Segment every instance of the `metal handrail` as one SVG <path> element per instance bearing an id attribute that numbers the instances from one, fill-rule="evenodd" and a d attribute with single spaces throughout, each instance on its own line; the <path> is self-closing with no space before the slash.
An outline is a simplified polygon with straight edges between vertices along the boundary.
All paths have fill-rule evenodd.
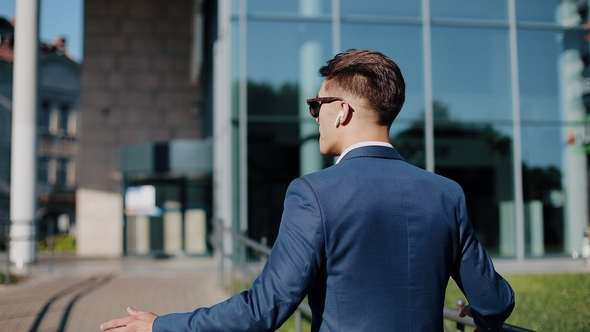
<path id="1" fill-rule="evenodd" d="M 210 241 L 216 252 L 220 253 L 223 257 L 229 259 L 232 263 L 232 283 L 235 279 L 233 275 L 234 271 L 234 267 L 238 267 L 242 272 L 252 278 L 256 278 L 259 273 L 252 271 L 246 261 L 245 251 L 247 247 L 251 248 L 260 253 L 266 256 L 270 255 L 272 249 L 264 244 L 258 242 L 223 225 L 221 221 L 215 220 L 213 223 L 214 234 Z M 459 317 L 460 309 L 444 307 L 443 314 L 443 318 L 449 320 L 456 322 L 456 332 L 463 332 L 466 326 L 476 327 L 472 317 Z M 237 261 L 232 255 L 225 253 L 222 247 L 220 237 L 224 233 L 230 234 L 233 239 L 240 243 L 241 249 L 241 259 Z M 311 321 L 311 309 L 307 303 L 302 302 L 297 309 L 295 315 L 296 323 L 295 332 L 302 332 L 301 322 L 302 316 L 309 321 Z M 504 324 L 499 332 L 533 332 L 535 331 L 524 328 L 508 324 Z M 225 273 L 223 259 L 220 262 L 220 277 L 223 285 Z M 461 301 L 458 301 L 458 305 L 461 305 Z"/>
<path id="2" fill-rule="evenodd" d="M 456 330 L 458 332 L 463 332 L 466 325 L 467 326 L 476 327 L 473 318 L 467 316 L 463 317 L 460 317 L 459 314 L 461 310 L 447 307 L 444 307 L 443 315 L 444 319 L 448 319 L 457 323 Z M 504 323 L 502 327 L 499 331 L 502 332 L 534 332 L 534 330 L 527 329 L 522 327 L 512 325 Z"/>
<path id="3" fill-rule="evenodd" d="M 32 251 L 36 251 L 38 237 L 38 233 L 36 230 L 38 224 L 38 220 L 22 221 L 14 221 L 7 218 L 0 218 L 0 232 L 0 241 L 4 241 L 5 248 L 4 252 L 5 256 L 5 263 L 4 272 L 6 276 L 5 279 L 5 284 L 7 285 L 11 283 L 11 270 L 10 251 L 11 243 L 15 243 L 19 241 L 31 241 Z M 54 219 L 48 219 L 48 231 L 47 236 L 49 240 L 48 245 L 49 254 L 47 257 L 47 268 L 50 273 L 53 273 L 54 250 L 53 231 Z M 16 237 L 11 235 L 11 225 L 27 225 L 35 229 L 30 236 L 20 236 Z M 33 262 L 25 263 L 27 276 L 32 275 L 32 265 L 37 261 Z"/>
<path id="4" fill-rule="evenodd" d="M 244 235 L 236 232 L 229 228 L 225 227 L 220 220 L 213 221 L 214 236 L 209 241 L 217 253 L 219 253 L 225 258 L 232 262 L 231 268 L 232 276 L 230 280 L 234 285 L 235 275 L 235 267 L 240 268 L 243 277 L 245 274 L 254 279 L 260 274 L 251 270 L 247 263 L 246 254 L 246 248 L 248 247 L 261 254 L 268 257 L 271 252 L 271 248 Z M 241 250 L 240 260 L 236 260 L 232 255 L 228 254 L 223 250 L 220 238 L 219 236 L 224 233 L 230 234 L 232 238 L 240 244 Z M 301 302 L 295 312 L 295 332 L 302 332 L 302 320 L 304 319 L 310 322 L 312 314 L 311 309 L 307 303 Z M 220 277 L 223 285 L 225 278 L 225 273 L 223 258 L 219 265 L 220 273 Z M 242 281 L 243 286 L 246 281 Z M 236 293 L 235 288 L 233 293 Z"/>

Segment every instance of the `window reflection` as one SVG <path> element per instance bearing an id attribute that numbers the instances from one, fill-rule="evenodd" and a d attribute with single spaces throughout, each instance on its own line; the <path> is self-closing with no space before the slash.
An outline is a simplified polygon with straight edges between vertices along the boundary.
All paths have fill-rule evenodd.
<path id="1" fill-rule="evenodd" d="M 522 130 L 523 172 L 523 197 L 526 204 L 540 204 L 538 223 L 542 226 L 544 253 L 554 253 L 563 251 L 564 208 L 565 200 L 564 191 L 562 187 L 562 147 L 560 143 L 563 129 L 559 126 L 545 126 L 523 125 Z"/>
<path id="2" fill-rule="evenodd" d="M 425 168 L 426 162 L 426 157 L 424 139 L 424 119 L 414 120 L 409 120 L 398 118 L 394 122 L 390 131 L 391 142 L 395 149 L 401 154 L 405 161 L 418 167 Z"/>
<path id="3" fill-rule="evenodd" d="M 507 20 L 507 1 L 483 1 L 461 0 L 437 0 L 433 1 L 430 1 L 431 18 L 458 19 L 473 19 L 496 20 Z"/>
<path id="4" fill-rule="evenodd" d="M 300 162 L 306 158 L 301 152 L 306 142 L 318 141 L 316 126 L 308 132 L 307 124 L 316 125 L 308 116 L 304 99 L 315 95 L 321 82 L 316 70 L 337 52 L 352 48 L 377 50 L 389 56 L 400 66 L 407 83 L 406 104 L 390 130 L 391 141 L 407 161 L 419 167 L 425 167 L 424 124 L 424 68 L 420 1 L 384 0 L 340 0 L 340 31 L 333 33 L 331 0 L 272 1 L 248 0 L 247 47 L 247 84 L 248 113 L 249 223 L 251 235 L 255 238 L 267 237 L 272 245 L 282 209 L 282 199 L 288 183 L 300 173 Z M 434 103 L 434 132 L 435 172 L 453 179 L 461 185 L 466 193 L 468 213 L 478 236 L 492 253 L 508 257 L 516 257 L 516 207 L 514 199 L 512 101 L 507 1 L 430 0 L 432 23 L 432 83 Z M 527 255 L 569 251 L 568 242 L 578 235 L 566 233 L 579 222 L 564 219 L 566 209 L 573 207 L 565 197 L 580 196 L 578 192 L 570 192 L 576 178 L 569 176 L 568 163 L 585 171 L 586 154 L 564 157 L 567 151 L 566 133 L 570 132 L 572 120 L 563 116 L 569 108 L 563 105 L 564 97 L 559 91 L 572 91 L 559 85 L 565 70 L 584 66 L 571 81 L 585 83 L 590 75 L 587 35 L 580 25 L 588 19 L 584 16 L 572 24 L 578 28 L 559 30 L 557 25 L 537 23 L 556 23 L 557 6 L 564 1 L 516 0 L 516 12 L 518 23 L 518 67 L 522 129 L 522 164 L 526 250 Z M 239 25 L 234 14 L 233 72 L 235 83 L 240 78 Z M 562 63 L 563 54 L 569 50 L 578 51 L 569 63 Z M 588 92 L 577 96 L 586 107 L 590 99 Z M 324 166 L 331 165 L 334 158 L 324 158 Z M 575 208 L 570 214 L 586 216 Z"/>
<path id="5" fill-rule="evenodd" d="M 501 250 L 502 241 L 509 240 L 499 235 L 504 228 L 516 227 L 514 213 L 506 213 L 506 209 L 514 206 L 513 190 L 512 181 L 506 179 L 512 179 L 512 148 L 511 127 L 488 124 L 476 125 L 469 125 L 458 122 L 449 121 L 443 124 L 439 122 L 435 127 L 435 158 L 436 162 L 435 173 L 454 179 L 463 189 L 466 196 L 467 212 L 479 238 L 488 251 L 506 256 Z M 510 246 L 516 246 L 511 241 Z"/>
<path id="6" fill-rule="evenodd" d="M 314 90 L 319 89 L 319 85 L 321 81 L 316 73 L 320 66 L 324 64 L 326 60 L 332 57 L 331 27 L 328 23 L 308 22 L 284 22 L 250 21 L 248 27 L 248 48 L 247 52 L 248 64 L 248 80 L 259 83 L 268 83 L 276 90 L 286 83 L 299 83 L 301 66 L 303 62 L 302 48 L 308 43 L 316 43 L 319 47 L 319 53 L 308 66 L 313 67 L 315 82 L 301 82 L 302 84 L 315 86 Z M 313 95 L 318 92 L 314 91 Z"/>
<path id="7" fill-rule="evenodd" d="M 549 0 L 516 0 L 516 17 L 518 21 L 550 22 L 556 22 L 557 9 L 559 5 L 559 1 Z"/>
<path id="8" fill-rule="evenodd" d="M 406 101 L 397 121 L 400 119 L 414 119 L 423 116 L 424 110 L 424 96 L 422 42 L 422 30 L 420 26 L 407 26 L 380 24 L 361 24 L 347 23 L 342 25 L 342 50 L 346 50 L 351 48 L 362 49 L 371 49 L 379 51 L 388 56 L 398 64 L 404 77 L 406 84 Z"/>
<path id="9" fill-rule="evenodd" d="M 340 0 L 340 10 L 343 17 L 356 15 L 367 16 L 367 15 L 374 16 L 383 16 L 406 17 L 421 17 L 421 1 L 393 0 L 366 0 L 362 1 L 350 0 Z"/>
<path id="10" fill-rule="evenodd" d="M 432 38 L 433 95 L 435 99 L 447 105 L 449 117 L 454 120 L 480 121 L 503 120 L 510 121 L 512 117 L 511 104 L 510 73 L 507 29 L 472 28 L 468 29 L 449 27 L 433 27 Z"/>
<path id="11" fill-rule="evenodd" d="M 544 120 L 551 120 L 555 121 L 560 119 L 558 92 L 558 80 L 557 60 L 561 51 L 560 39 L 561 33 L 553 31 L 542 31 L 522 29 L 518 31 L 519 37 L 518 41 L 519 63 L 519 81 L 521 108 L 521 117 L 524 121 L 531 120 L 535 121 Z"/>
<path id="12" fill-rule="evenodd" d="M 332 0 L 307 0 L 285 1 L 252 0 L 247 0 L 247 10 L 249 14 L 300 14 L 303 12 L 313 11 L 319 14 L 331 14 L 332 8 Z"/>

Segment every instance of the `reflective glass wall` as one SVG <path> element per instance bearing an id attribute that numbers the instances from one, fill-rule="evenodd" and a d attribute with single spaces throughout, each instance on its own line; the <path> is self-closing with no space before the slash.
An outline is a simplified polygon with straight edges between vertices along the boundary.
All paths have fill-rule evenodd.
<path id="1" fill-rule="evenodd" d="M 431 170 L 457 181 L 466 192 L 469 215 L 480 239 L 491 253 L 502 257 L 535 256 L 580 252 L 583 244 L 583 233 L 588 221 L 587 147 L 590 137 L 586 123 L 590 89 L 588 15 L 588 2 L 568 0 L 504 0 L 500 1 L 438 0 L 411 1 L 399 0 L 308 0 L 288 1 L 232 0 L 231 21 L 219 23 L 231 26 L 231 55 L 232 89 L 226 95 L 232 99 L 236 170 L 245 165 L 241 185 L 247 188 L 242 204 L 246 204 L 248 233 L 254 239 L 266 238 L 271 245 L 277 233 L 286 187 L 296 176 L 331 166 L 335 159 L 319 156 L 317 123 L 309 116 L 305 100 L 316 95 L 321 83 L 317 70 L 336 53 L 352 48 L 377 50 L 389 56 L 400 66 L 407 83 L 406 104 L 390 132 L 391 141 L 408 162 L 423 168 L 433 165 Z M 239 137 L 246 137 L 246 142 L 239 142 Z"/>

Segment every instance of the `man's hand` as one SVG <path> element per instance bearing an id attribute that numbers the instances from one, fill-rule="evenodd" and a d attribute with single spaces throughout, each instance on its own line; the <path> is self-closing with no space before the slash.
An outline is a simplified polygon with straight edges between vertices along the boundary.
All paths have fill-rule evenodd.
<path id="1" fill-rule="evenodd" d="M 104 323 L 100 325 L 100 329 L 104 331 L 110 330 L 120 332 L 152 332 L 152 327 L 153 323 L 157 316 L 153 313 L 144 311 L 139 311 L 129 307 L 126 309 L 130 316 L 123 318 L 115 319 Z"/>
<path id="2" fill-rule="evenodd" d="M 459 312 L 459 317 L 464 317 L 466 316 L 473 317 L 472 314 L 472 310 L 470 306 L 469 305 L 465 305 L 462 309 L 460 313 Z M 477 328 L 473 331 L 476 332 L 480 332 L 482 331 L 478 328 Z"/>

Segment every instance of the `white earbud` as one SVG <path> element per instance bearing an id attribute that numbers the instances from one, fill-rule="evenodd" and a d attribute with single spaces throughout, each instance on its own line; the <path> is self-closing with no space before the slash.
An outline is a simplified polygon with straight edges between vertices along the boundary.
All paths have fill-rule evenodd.
<path id="1" fill-rule="evenodd" d="M 338 127 L 339 122 L 344 115 L 344 112 L 342 111 L 340 111 L 337 116 L 335 121 L 334 126 Z"/>

